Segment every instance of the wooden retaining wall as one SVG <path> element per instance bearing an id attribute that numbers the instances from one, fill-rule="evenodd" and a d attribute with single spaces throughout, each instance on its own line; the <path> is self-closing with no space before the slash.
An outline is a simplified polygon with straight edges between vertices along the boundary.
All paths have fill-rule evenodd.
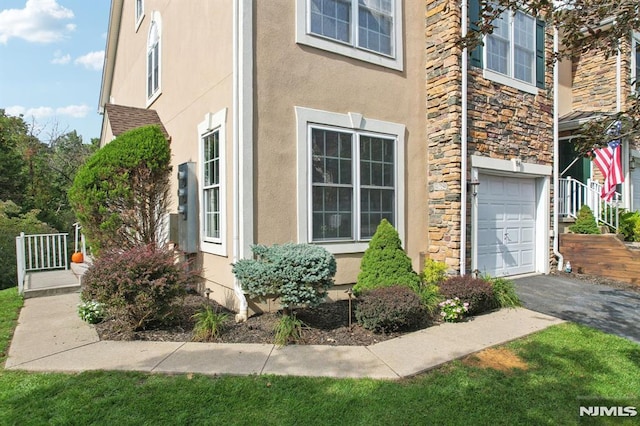
<path id="1" fill-rule="evenodd" d="M 579 273 L 600 276 L 623 282 L 640 285 L 640 249 L 631 247 L 623 242 L 620 236 L 613 234 L 594 235 L 574 234 L 560 234 L 560 249 L 565 261 L 570 261 L 573 271 Z"/>

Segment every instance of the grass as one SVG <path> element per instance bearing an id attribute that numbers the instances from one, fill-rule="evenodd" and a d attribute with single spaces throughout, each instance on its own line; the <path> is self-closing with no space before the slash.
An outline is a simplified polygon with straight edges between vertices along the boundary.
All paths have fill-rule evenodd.
<path id="1" fill-rule="evenodd" d="M 79 374 L 37 373 L 0 370 L 0 424 L 57 424 L 61 425 L 110 424 L 126 425 L 151 424 L 244 424 L 248 425 L 307 424 L 391 425 L 402 424 L 527 424 L 578 424 L 579 397 L 597 396 L 620 399 L 631 398 L 633 405 L 640 406 L 640 345 L 575 324 L 562 324 L 503 346 L 503 350 L 518 357 L 528 368 L 502 371 L 457 361 L 411 379 L 393 381 L 263 376 L 235 377 L 211 377 L 191 374 L 170 376 L 127 372 L 88 372 Z M 14 289 L 0 291 L 1 349 L 5 350 L 21 301 Z"/>

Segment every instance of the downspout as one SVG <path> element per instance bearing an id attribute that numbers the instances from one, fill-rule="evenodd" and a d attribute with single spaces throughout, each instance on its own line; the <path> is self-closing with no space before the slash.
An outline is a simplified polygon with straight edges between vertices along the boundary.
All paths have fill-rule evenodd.
<path id="1" fill-rule="evenodd" d="M 558 109 L 559 103 L 558 89 L 559 85 L 559 66 L 557 58 L 554 63 L 553 72 L 553 140 L 554 145 L 553 182 L 554 193 L 553 202 L 553 231 L 554 235 L 553 246 L 553 253 L 558 259 L 558 270 L 563 270 L 563 266 L 564 260 L 562 255 L 559 250 L 559 213 L 558 215 L 559 197 L 559 136 L 558 132 L 559 122 L 559 113 Z M 554 26 L 554 38 L 553 43 L 554 53 L 557 54 L 559 49 L 558 32 L 558 28 Z"/>
<path id="2" fill-rule="evenodd" d="M 232 241 L 232 260 L 234 264 L 239 260 L 240 248 L 240 241 L 239 237 L 240 229 L 240 187 L 239 183 L 240 177 L 240 159 L 239 146 L 241 142 L 240 133 L 241 124 L 240 123 L 241 111 L 243 104 L 240 100 L 240 95 L 241 91 L 239 74 L 241 70 L 240 61 L 241 54 L 239 53 L 241 33 L 243 29 L 241 12 L 239 3 L 244 0 L 233 0 L 233 75 L 232 79 L 233 89 L 232 101 L 233 115 L 233 138 L 232 142 L 233 146 L 232 154 L 233 158 L 233 186 L 232 190 L 233 194 Z M 238 301 L 238 312 L 235 318 L 237 322 L 247 321 L 248 315 L 248 304 L 240 283 L 238 279 L 234 277 L 234 293 Z"/>
<path id="3" fill-rule="evenodd" d="M 461 66 L 462 80 L 461 87 L 462 92 L 461 97 L 462 114 L 461 112 L 461 199 L 460 228 L 460 276 L 466 275 L 466 239 L 467 217 L 467 134 L 467 118 L 468 62 L 468 50 L 466 46 L 462 49 Z M 468 4 L 467 0 L 462 0 L 461 11 L 461 34 L 463 38 L 467 36 L 468 18 Z"/>

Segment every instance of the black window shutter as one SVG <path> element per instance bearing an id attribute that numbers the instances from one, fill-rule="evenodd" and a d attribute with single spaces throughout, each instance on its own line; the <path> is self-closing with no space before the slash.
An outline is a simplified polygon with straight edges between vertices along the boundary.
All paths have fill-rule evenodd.
<path id="1" fill-rule="evenodd" d="M 539 88 L 545 88 L 545 30 L 545 25 L 544 21 L 540 20 L 536 20 L 536 86 Z"/>
<path id="2" fill-rule="evenodd" d="M 480 27 L 476 24 L 480 19 L 480 0 L 470 0 L 468 6 L 468 15 L 470 23 L 470 29 L 473 31 L 478 31 Z M 483 57 L 482 45 L 478 45 L 476 48 L 471 51 L 470 60 L 471 65 L 477 67 L 482 68 L 482 55 Z"/>

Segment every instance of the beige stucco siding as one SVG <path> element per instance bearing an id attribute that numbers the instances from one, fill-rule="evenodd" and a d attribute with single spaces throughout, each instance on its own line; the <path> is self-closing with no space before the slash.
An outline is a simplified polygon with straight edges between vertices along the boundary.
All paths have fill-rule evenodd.
<path id="1" fill-rule="evenodd" d="M 145 0 L 145 16 L 137 30 L 134 21 L 134 1 L 126 0 L 124 5 L 110 101 L 117 104 L 155 109 L 171 137 L 172 161 L 175 173 L 178 164 L 189 161 L 200 163 L 198 125 L 209 113 L 214 114 L 226 108 L 225 128 L 226 132 L 226 236 L 227 256 L 219 256 L 205 253 L 198 256 L 195 263 L 207 280 L 202 284 L 214 290 L 212 296 L 221 301 L 229 301 L 232 308 L 235 301 L 231 294 L 233 285 L 233 277 L 230 266 L 232 249 L 232 177 L 233 69 L 232 31 L 233 27 L 232 1 L 221 1 L 195 0 L 187 2 L 179 2 L 164 0 Z M 146 94 L 146 73 L 147 37 L 154 12 L 158 12 L 161 19 L 161 95 L 148 106 Z M 102 137 L 108 142 L 112 137 L 107 125 Z M 173 196 L 169 212 L 176 212 L 176 200 Z M 175 194 L 176 179 L 172 179 L 174 186 L 171 195 Z"/>
<path id="2" fill-rule="evenodd" d="M 278 0 L 266 2 L 255 2 L 255 126 L 256 242 L 263 244 L 281 243 L 298 240 L 297 221 L 307 218 L 297 218 L 297 161 L 296 106 L 343 114 L 350 112 L 362 114 L 366 118 L 406 125 L 405 192 L 406 248 L 417 270 L 419 256 L 426 246 L 426 157 L 424 111 L 424 63 L 423 54 L 424 28 L 423 24 L 424 6 L 418 2 L 404 2 L 404 71 L 397 71 L 296 43 L 295 38 L 295 10 L 291 1 Z M 353 283 L 357 276 L 361 254 L 349 255 L 338 255 L 337 283 Z"/>

